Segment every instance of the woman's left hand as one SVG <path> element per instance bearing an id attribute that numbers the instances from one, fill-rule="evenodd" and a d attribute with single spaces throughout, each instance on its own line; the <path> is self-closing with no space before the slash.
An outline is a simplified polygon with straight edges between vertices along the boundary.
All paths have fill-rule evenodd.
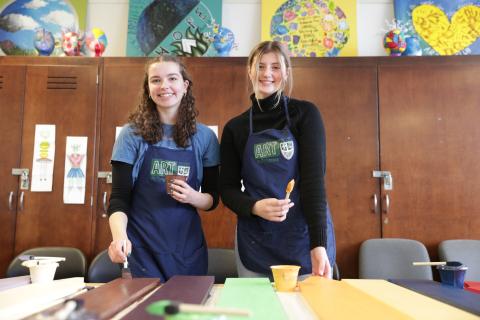
<path id="1" fill-rule="evenodd" d="M 311 251 L 312 273 L 314 275 L 323 276 L 321 277 L 330 278 L 332 273 L 330 264 L 325 248 L 320 246 L 312 249 Z"/>
<path id="2" fill-rule="evenodd" d="M 186 182 L 178 179 L 174 179 L 173 181 L 167 183 L 168 193 L 176 200 L 183 203 L 193 204 L 198 193 L 199 192 L 195 190 Z"/>

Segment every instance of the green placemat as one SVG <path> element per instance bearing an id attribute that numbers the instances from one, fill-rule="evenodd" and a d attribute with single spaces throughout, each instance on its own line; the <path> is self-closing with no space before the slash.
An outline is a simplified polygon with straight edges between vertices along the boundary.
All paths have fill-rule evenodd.
<path id="1" fill-rule="evenodd" d="M 235 317 L 229 316 L 228 319 L 251 319 L 266 320 L 271 319 L 280 320 L 287 319 L 285 312 L 268 278 L 228 278 L 220 294 L 218 301 L 216 305 L 222 307 L 234 307 L 249 310 L 252 314 L 250 318 L 242 317 Z"/>

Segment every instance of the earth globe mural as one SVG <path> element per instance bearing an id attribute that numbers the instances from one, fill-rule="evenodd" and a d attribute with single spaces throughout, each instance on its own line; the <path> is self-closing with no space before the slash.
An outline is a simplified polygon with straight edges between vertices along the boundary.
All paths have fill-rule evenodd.
<path id="1" fill-rule="evenodd" d="M 37 55 L 37 51 L 34 44 L 34 40 L 36 36 L 36 30 L 42 28 L 52 33 L 55 39 L 60 39 L 62 30 L 79 30 L 77 13 L 69 1 L 57 0 L 53 1 L 35 0 L 17 0 L 9 3 L 0 9 L 0 48 L 3 53 L 7 55 Z"/>

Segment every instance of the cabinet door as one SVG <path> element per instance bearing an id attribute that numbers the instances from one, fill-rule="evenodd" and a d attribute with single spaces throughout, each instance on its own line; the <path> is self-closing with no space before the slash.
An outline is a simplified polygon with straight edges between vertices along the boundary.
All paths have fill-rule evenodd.
<path id="1" fill-rule="evenodd" d="M 18 196 L 19 178 L 12 175 L 12 168 L 20 168 L 20 153 L 23 105 L 23 98 L 25 78 L 25 67 L 19 66 L 10 66 L 0 65 L 0 124 L 3 134 L 0 134 L 0 144 L 2 151 L 0 170 L 0 243 L 2 247 L 0 251 L 0 277 L 4 277 L 6 269 L 13 258 L 15 228 L 16 212 L 16 200 Z"/>
<path id="2" fill-rule="evenodd" d="M 105 58 L 102 77 L 102 100 L 100 133 L 99 138 L 99 172 L 111 172 L 111 167 L 110 163 L 115 137 L 116 128 L 126 124 L 129 112 L 133 110 L 137 102 L 144 75 L 144 59 L 125 59 Z M 111 191 L 111 184 L 107 183 L 106 179 L 100 178 L 98 182 L 97 205 L 94 235 L 95 233 L 94 255 L 107 248 L 112 240 L 108 222 L 108 217 L 106 211 Z"/>
<path id="3" fill-rule="evenodd" d="M 417 239 L 427 245 L 432 260 L 437 258 L 437 244 L 444 239 L 473 238 L 477 240 L 480 236 L 480 197 L 476 194 L 480 188 L 480 107 L 480 92 L 478 88 L 480 69 L 480 59 L 476 57 L 448 57 L 448 59 L 418 59 L 395 65 L 386 63 L 379 68 L 381 164 L 382 169 L 391 171 L 393 176 L 393 191 L 383 191 L 383 197 L 389 196 L 389 204 L 388 213 L 383 214 L 383 236 Z"/>
<path id="4" fill-rule="evenodd" d="M 246 58 L 211 59 L 199 58 L 192 58 L 187 61 L 188 69 L 194 81 L 194 92 L 196 99 L 196 105 L 199 112 L 199 121 L 205 125 L 218 126 L 219 142 L 220 140 L 224 125 L 232 118 L 247 110 L 251 104 L 247 92 Z M 236 215 L 220 202 L 216 209 L 209 212 L 200 212 L 201 219 L 207 242 L 209 247 L 214 248 L 233 248 L 236 223 Z"/>
<path id="5" fill-rule="evenodd" d="M 380 214 L 373 197 L 380 192 L 378 180 L 372 178 L 372 171 L 379 167 L 378 152 L 377 76 L 375 62 L 361 63 L 359 59 L 348 62 L 332 60 L 294 60 L 294 90 L 292 96 L 314 102 L 321 112 L 326 130 L 327 148 L 327 165 L 326 188 L 335 228 L 337 249 L 337 261 L 342 277 L 347 278 L 358 277 L 358 248 L 365 239 L 381 237 Z"/>
<path id="6" fill-rule="evenodd" d="M 25 191 L 22 207 L 18 209 L 15 239 L 15 254 L 35 246 L 70 246 L 78 248 L 88 255 L 91 249 L 92 200 L 91 200 L 93 187 L 95 127 L 96 118 L 97 80 L 97 65 L 65 65 L 63 66 L 27 66 L 25 90 L 25 101 L 23 122 L 21 167 L 32 169 L 35 132 L 35 124 L 49 124 L 56 125 L 55 153 L 52 192 L 37 192 Z M 64 177 L 67 136 L 88 136 L 85 203 L 83 204 L 63 204 Z"/>

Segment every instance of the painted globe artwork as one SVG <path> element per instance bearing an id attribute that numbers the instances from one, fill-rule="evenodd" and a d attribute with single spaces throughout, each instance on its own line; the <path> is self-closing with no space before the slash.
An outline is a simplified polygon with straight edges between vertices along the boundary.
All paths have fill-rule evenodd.
<path id="1" fill-rule="evenodd" d="M 387 32 L 384 37 L 384 47 L 387 53 L 391 56 L 399 56 L 404 52 L 406 48 L 406 44 L 404 35 L 402 31 L 398 29 L 394 29 Z"/>
<path id="2" fill-rule="evenodd" d="M 43 28 L 37 28 L 35 31 L 34 46 L 40 56 L 49 56 L 53 51 L 55 47 L 55 40 L 51 32 L 48 31 Z"/>
<path id="3" fill-rule="evenodd" d="M 283 42 L 287 45 L 292 56 L 320 57 L 327 56 L 337 56 L 348 41 L 350 32 L 349 26 L 347 22 L 347 17 L 340 7 L 336 6 L 333 1 L 324 0 L 289 0 L 279 7 L 272 18 L 270 28 L 270 35 L 272 40 Z"/>
<path id="4" fill-rule="evenodd" d="M 82 39 L 83 41 L 82 35 L 76 32 L 72 32 L 70 31 L 62 34 L 62 48 L 66 56 L 77 56 L 81 55 Z"/>
<path id="5" fill-rule="evenodd" d="M 228 56 L 234 44 L 234 35 L 232 31 L 227 28 L 221 26 L 215 34 L 213 40 L 213 45 L 219 56 Z"/>
<path id="6" fill-rule="evenodd" d="M 105 50 L 108 44 L 107 38 L 103 30 L 99 28 L 94 28 L 85 34 L 85 40 L 84 38 L 85 46 L 85 54 L 91 56 L 101 56 Z"/>
<path id="7" fill-rule="evenodd" d="M 55 39 L 61 39 L 61 31 L 66 29 L 69 30 L 78 30 L 78 18 L 75 10 L 69 1 L 60 0 L 52 1 L 17 0 L 9 2 L 4 6 L 0 8 L 0 49 L 7 55 L 36 55 L 35 41 L 36 40 L 38 27 L 50 31 Z"/>

